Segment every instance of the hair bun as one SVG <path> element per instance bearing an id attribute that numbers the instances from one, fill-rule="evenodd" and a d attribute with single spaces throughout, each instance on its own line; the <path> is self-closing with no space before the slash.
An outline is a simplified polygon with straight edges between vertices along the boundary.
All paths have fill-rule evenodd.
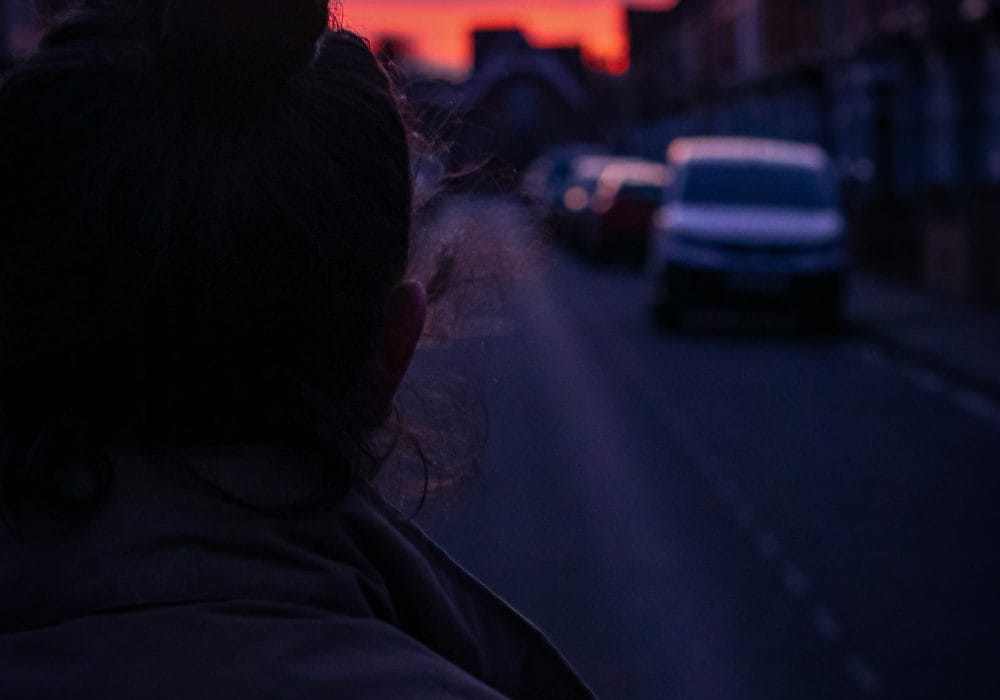
<path id="1" fill-rule="evenodd" d="M 162 13 L 159 19 L 160 59 L 168 69 L 177 69 L 188 77 L 209 80 L 217 86 L 235 88 L 267 84 L 288 77 L 307 65 L 314 55 L 316 43 L 329 24 L 328 0 L 166 0 L 160 5 Z"/>

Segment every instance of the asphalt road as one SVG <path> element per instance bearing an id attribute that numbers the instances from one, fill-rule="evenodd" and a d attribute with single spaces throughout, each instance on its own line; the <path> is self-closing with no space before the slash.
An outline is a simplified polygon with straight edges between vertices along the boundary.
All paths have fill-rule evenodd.
<path id="1" fill-rule="evenodd" d="M 430 501 L 418 519 L 458 560 L 543 628 L 603 698 L 1000 698 L 1000 509 L 1000 421 L 933 390 L 935 375 L 897 362 L 858 338 L 812 338 L 771 319 L 717 319 L 697 330 L 674 334 L 658 330 L 646 319 L 642 274 L 627 266 L 596 267 L 559 251 L 550 251 L 536 273 L 519 283 L 506 306 L 509 322 L 502 331 L 460 342 L 446 356 L 483 390 L 489 434 L 481 466 L 464 487 Z"/>

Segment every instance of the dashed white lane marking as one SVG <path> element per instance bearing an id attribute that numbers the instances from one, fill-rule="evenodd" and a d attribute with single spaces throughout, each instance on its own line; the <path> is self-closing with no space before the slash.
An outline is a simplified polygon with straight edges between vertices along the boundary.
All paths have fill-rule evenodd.
<path id="1" fill-rule="evenodd" d="M 809 592 L 811 587 L 808 579 L 798 566 L 788 562 L 782 569 L 781 576 L 784 585 L 789 594 L 796 598 L 804 598 Z"/>
<path id="2" fill-rule="evenodd" d="M 766 530 L 759 532 L 755 540 L 755 546 L 759 554 L 767 561 L 774 561 L 779 557 L 781 549 L 780 543 L 774 534 Z"/>
<path id="3" fill-rule="evenodd" d="M 810 616 L 814 628 L 821 637 L 825 640 L 832 643 L 838 641 L 842 636 L 842 628 L 831 611 L 826 606 L 820 605 L 813 609 Z"/>
<path id="4" fill-rule="evenodd" d="M 948 385 L 944 378 L 937 373 L 921 367 L 913 366 L 902 366 L 897 369 L 903 376 L 925 393 L 939 395 L 946 392 Z"/>
<path id="5" fill-rule="evenodd" d="M 887 368 L 926 394 L 942 397 L 971 416 L 1000 427 L 1000 403 L 971 388 L 954 383 L 939 373 L 915 363 L 891 356 L 876 346 L 863 343 L 847 343 L 846 349 L 872 365 Z"/>
<path id="6" fill-rule="evenodd" d="M 705 483 L 718 499 L 728 506 L 740 527 L 752 532 L 754 546 L 761 558 L 774 568 L 790 597 L 800 602 L 808 601 L 813 595 L 812 584 L 797 563 L 783 557 L 783 547 L 774 532 L 759 525 L 757 512 L 752 503 L 741 497 L 738 482 L 730 476 L 732 472 L 729 465 L 722 461 L 710 447 L 698 437 L 698 433 L 683 415 L 671 408 L 672 404 L 641 376 L 633 374 L 636 364 L 640 364 L 632 351 L 618 343 L 609 343 L 607 347 L 634 387 L 641 387 L 646 399 L 658 414 L 659 421 L 668 429 L 676 444 L 697 466 Z M 820 601 L 813 601 L 814 606 L 808 616 L 814 631 L 828 644 L 835 655 L 844 660 L 846 671 L 850 679 L 863 693 L 871 695 L 880 692 L 880 680 L 870 666 L 856 654 L 843 648 L 840 643 L 844 633 L 830 609 Z M 888 361 L 883 352 L 873 346 L 868 354 L 876 361 Z"/>
<path id="7" fill-rule="evenodd" d="M 985 396 L 977 392 L 966 389 L 956 389 L 951 395 L 954 403 L 968 413 L 984 420 L 992 422 L 1000 422 L 1000 406 Z"/>
<path id="8" fill-rule="evenodd" d="M 849 347 L 855 354 L 859 355 L 866 361 L 874 365 L 882 365 L 888 363 L 888 356 L 884 350 L 874 345 L 864 343 L 860 344 L 853 344 Z"/>
<path id="9" fill-rule="evenodd" d="M 871 695 L 879 692 L 881 686 L 881 682 L 878 676 L 866 662 L 856 656 L 852 656 L 847 658 L 847 670 L 850 676 L 860 690 L 865 693 Z"/>

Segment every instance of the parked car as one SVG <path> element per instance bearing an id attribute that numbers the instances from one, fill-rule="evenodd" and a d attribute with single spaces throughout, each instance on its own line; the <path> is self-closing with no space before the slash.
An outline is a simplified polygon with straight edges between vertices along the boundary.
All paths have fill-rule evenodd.
<path id="1" fill-rule="evenodd" d="M 578 229 L 578 240 L 584 251 L 593 259 L 601 259 L 613 253 L 632 253 L 641 258 L 647 248 L 650 226 L 655 213 L 662 202 L 664 187 L 668 180 L 669 170 L 664 164 L 631 158 L 620 158 L 608 162 L 603 166 L 588 199 L 584 217 Z"/>
<path id="2" fill-rule="evenodd" d="M 529 164 L 522 174 L 519 190 L 521 197 L 529 204 L 538 207 L 552 230 L 558 235 L 565 211 L 563 199 L 569 182 L 573 176 L 573 164 L 579 158 L 602 153 L 603 147 L 595 144 L 577 143 L 552 147 Z"/>
<path id="3" fill-rule="evenodd" d="M 844 220 L 838 205 L 835 181 L 828 158 L 819 146 L 761 139 L 706 137 L 675 140 L 668 149 L 669 182 L 664 190 L 663 203 L 655 217 L 647 262 L 652 294 L 651 304 L 657 318 L 668 325 L 677 322 L 687 309 L 723 305 L 784 305 L 799 313 L 809 324 L 826 329 L 835 329 L 840 319 L 847 257 Z"/>
<path id="4" fill-rule="evenodd" d="M 571 161 L 562 190 L 555 199 L 549 212 L 553 229 L 559 239 L 572 245 L 579 245 L 582 229 L 590 213 L 590 204 L 597 190 L 601 175 L 608 164 L 615 161 L 617 157 L 600 154 L 579 155 Z"/>

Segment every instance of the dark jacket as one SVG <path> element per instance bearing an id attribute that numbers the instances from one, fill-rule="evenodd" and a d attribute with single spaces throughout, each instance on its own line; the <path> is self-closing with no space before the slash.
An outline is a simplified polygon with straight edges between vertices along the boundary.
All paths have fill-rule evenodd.
<path id="1" fill-rule="evenodd" d="M 0 698 L 493 698 L 497 697 L 586 698 L 592 695 L 543 636 L 365 488 L 335 499 L 322 463 L 304 453 L 272 448 L 242 448 L 158 456 L 114 455 L 114 482 L 105 504 L 88 519 L 44 522 L 0 531 Z"/>

